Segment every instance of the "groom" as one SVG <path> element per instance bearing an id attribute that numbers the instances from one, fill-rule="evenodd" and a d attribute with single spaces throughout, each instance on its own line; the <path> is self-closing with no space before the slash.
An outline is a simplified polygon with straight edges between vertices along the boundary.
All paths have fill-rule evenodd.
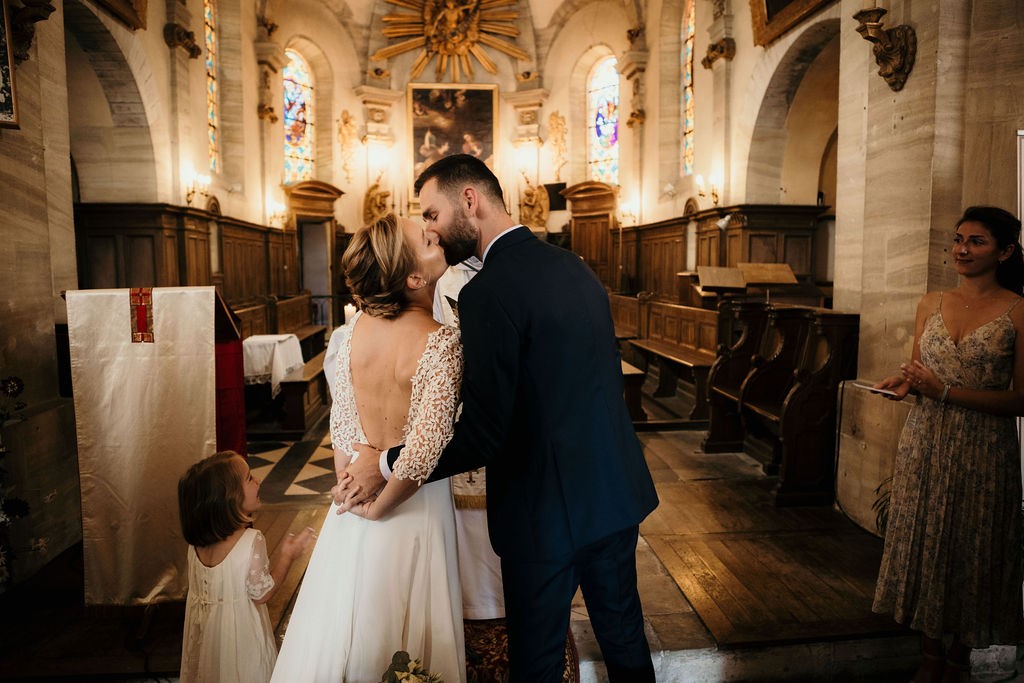
<path id="1" fill-rule="evenodd" d="M 658 504 L 654 486 L 624 403 L 620 358 L 615 342 L 607 294 L 593 272 L 576 255 L 538 240 L 528 228 L 514 223 L 505 208 L 501 185 L 484 163 L 469 154 L 441 158 L 423 172 L 415 183 L 428 233 L 437 237 L 451 265 L 474 255 L 484 262 L 482 270 L 463 288 L 458 301 L 465 365 L 462 414 L 430 480 L 434 480 L 486 465 L 489 538 L 501 560 L 508 632 L 511 682 L 561 682 L 572 597 L 580 586 L 612 683 L 655 681 L 636 583 L 635 553 L 639 524 Z M 401 449 L 400 445 L 381 455 L 379 469 L 375 452 L 364 446 L 349 471 L 360 491 L 377 491 Z"/>

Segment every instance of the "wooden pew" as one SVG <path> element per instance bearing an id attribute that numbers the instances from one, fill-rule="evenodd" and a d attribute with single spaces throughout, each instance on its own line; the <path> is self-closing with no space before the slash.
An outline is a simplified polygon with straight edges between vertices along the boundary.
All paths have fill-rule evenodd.
<path id="1" fill-rule="evenodd" d="M 645 375 L 644 371 L 624 361 L 620 361 L 621 363 L 624 382 L 624 397 L 630 417 L 634 421 L 647 421 L 647 416 L 642 407 L 642 387 Z"/>
<path id="2" fill-rule="evenodd" d="M 781 444 L 778 437 L 778 426 L 784 401 L 793 383 L 794 374 L 800 361 L 810 325 L 809 309 L 800 307 L 774 306 L 769 310 L 760 353 L 753 357 L 750 370 L 744 379 L 739 391 L 738 406 L 744 432 L 743 450 L 761 462 L 766 474 L 776 475 L 782 459 Z"/>
<path id="3" fill-rule="evenodd" d="M 643 357 L 647 368 L 652 361 L 658 364 L 659 382 L 654 396 L 674 396 L 681 375 L 694 384 L 694 406 L 689 416 L 691 420 L 707 420 L 707 377 L 715 358 L 718 313 L 715 311 L 655 301 L 644 303 L 645 313 L 640 317 L 645 323 L 640 329 L 640 338 L 629 340 L 629 344 Z"/>
<path id="4" fill-rule="evenodd" d="M 784 402 L 780 419 L 780 441 L 782 445 L 782 458 L 779 483 L 775 493 L 777 505 L 824 505 L 833 503 L 835 493 L 836 431 L 838 388 L 841 380 L 856 378 L 859 334 L 859 315 L 817 309 L 811 316 L 811 327 L 794 383 Z"/>
<path id="5" fill-rule="evenodd" d="M 323 367 L 326 350 L 323 350 L 303 365 L 290 373 L 281 382 L 281 394 L 283 398 L 283 409 L 282 426 L 284 430 L 301 436 L 316 424 L 326 412 L 330 404 L 329 392 Z"/>
<path id="6" fill-rule="evenodd" d="M 632 339 L 639 336 L 641 308 L 639 296 L 633 295 L 609 294 L 609 302 L 616 338 L 620 340 Z"/>
<path id="7" fill-rule="evenodd" d="M 856 376 L 859 316 L 822 309 L 798 308 L 777 308 L 770 311 L 767 331 L 779 335 L 774 355 L 749 373 L 741 388 L 739 407 L 745 432 L 744 450 L 764 463 L 765 471 L 780 475 L 774 496 L 777 505 L 826 505 L 834 500 L 835 431 L 839 382 Z"/>
<path id="8" fill-rule="evenodd" d="M 739 399 L 741 387 L 752 367 L 754 357 L 761 352 L 770 306 L 762 301 L 746 301 L 734 298 L 721 300 L 719 307 L 719 344 L 717 358 L 709 373 L 708 384 L 709 414 L 709 429 L 701 447 L 707 453 L 735 452 L 743 449 L 744 433 L 739 408 Z"/>
<path id="9" fill-rule="evenodd" d="M 310 294 L 301 294 L 297 296 L 275 300 L 276 329 L 278 334 L 295 334 L 299 341 L 303 352 L 303 359 L 308 361 L 326 348 L 325 341 L 327 328 L 323 325 L 313 324 L 312 301 Z"/>

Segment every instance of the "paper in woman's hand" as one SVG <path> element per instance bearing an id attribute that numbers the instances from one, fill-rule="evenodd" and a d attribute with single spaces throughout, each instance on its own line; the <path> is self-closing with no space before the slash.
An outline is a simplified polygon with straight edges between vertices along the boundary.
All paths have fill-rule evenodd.
<path id="1" fill-rule="evenodd" d="M 876 388 L 870 385 L 856 382 L 851 382 L 852 386 L 872 392 L 877 394 L 889 396 L 897 396 L 896 392 L 886 389 Z"/>

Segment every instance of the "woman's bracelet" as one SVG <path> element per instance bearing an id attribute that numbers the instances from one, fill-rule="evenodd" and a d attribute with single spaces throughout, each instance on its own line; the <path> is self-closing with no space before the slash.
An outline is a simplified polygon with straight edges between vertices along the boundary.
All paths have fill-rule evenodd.
<path id="1" fill-rule="evenodd" d="M 942 404 L 946 404 L 950 391 L 951 387 L 949 383 L 946 383 L 943 390 L 940 401 L 938 401 Z"/>

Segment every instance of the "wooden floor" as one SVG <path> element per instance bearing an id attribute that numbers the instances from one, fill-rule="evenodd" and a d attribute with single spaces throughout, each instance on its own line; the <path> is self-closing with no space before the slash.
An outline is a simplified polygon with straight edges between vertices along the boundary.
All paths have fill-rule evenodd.
<path id="1" fill-rule="evenodd" d="M 640 588 L 653 651 L 751 651 L 775 644 L 869 638 L 902 631 L 890 620 L 870 613 L 870 600 L 882 544 L 831 508 L 776 508 L 769 495 L 775 480 L 764 476 L 756 462 L 739 453 L 708 455 L 699 451 L 701 431 L 653 431 L 639 434 L 662 504 L 642 525 L 638 560 Z M 152 608 L 82 608 L 82 563 L 80 546 L 68 551 L 31 580 L 0 596 L 0 680 L 112 680 L 133 676 L 175 676 L 178 667 L 183 610 L 180 603 Z M 327 507 L 327 496 L 305 495 L 265 504 L 257 521 L 273 554 L 286 534 L 308 526 L 319 529 Z M 279 638 L 309 554 L 294 564 L 282 588 L 268 606 Z M 582 658 L 599 659 L 596 643 L 585 643 L 585 605 L 574 603 L 574 630 Z M 650 403 L 645 408 L 654 417 L 668 416 L 674 406 Z"/>
<path id="2" fill-rule="evenodd" d="M 771 493 L 775 480 L 763 476 L 755 463 L 738 454 L 709 455 L 694 451 L 698 435 L 664 433 L 642 435 L 648 460 L 656 476 L 661 505 L 641 526 L 642 535 L 675 581 L 721 648 L 853 637 L 903 632 L 890 618 L 873 614 L 870 608 L 882 547 L 880 540 L 855 526 L 839 512 L 829 507 L 776 508 Z"/>

